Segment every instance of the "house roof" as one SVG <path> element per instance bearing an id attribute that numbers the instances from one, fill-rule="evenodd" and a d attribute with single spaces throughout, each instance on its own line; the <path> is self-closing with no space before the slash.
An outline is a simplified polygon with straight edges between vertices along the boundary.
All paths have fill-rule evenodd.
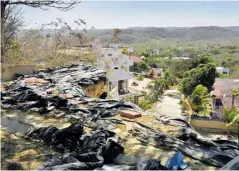
<path id="1" fill-rule="evenodd" d="M 135 63 L 140 63 L 144 61 L 139 57 L 134 56 L 130 56 L 130 59 Z"/>
<path id="2" fill-rule="evenodd" d="M 162 68 L 152 68 L 152 71 L 161 73 L 162 72 Z"/>
<path id="3" fill-rule="evenodd" d="M 213 89 L 212 94 L 216 96 L 216 97 L 221 99 L 224 106 L 229 108 L 232 107 L 232 97 L 231 92 L 234 88 L 238 90 L 239 92 L 239 79 L 216 79 L 213 86 L 214 87 L 214 91 Z M 235 103 L 235 107 L 239 107 L 239 97 L 236 97 L 234 103 Z"/>

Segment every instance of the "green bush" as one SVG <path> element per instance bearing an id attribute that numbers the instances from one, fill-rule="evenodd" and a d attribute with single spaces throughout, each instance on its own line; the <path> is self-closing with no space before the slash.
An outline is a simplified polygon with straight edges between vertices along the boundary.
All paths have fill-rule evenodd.
<path id="1" fill-rule="evenodd" d="M 146 99 L 144 100 L 143 100 L 139 103 L 139 107 L 143 110 L 147 110 L 151 109 L 153 105 L 151 101 L 152 100 Z"/>
<path id="2" fill-rule="evenodd" d="M 136 76 L 136 78 L 138 81 L 142 81 L 144 78 L 144 76 L 143 75 L 140 75 Z"/>

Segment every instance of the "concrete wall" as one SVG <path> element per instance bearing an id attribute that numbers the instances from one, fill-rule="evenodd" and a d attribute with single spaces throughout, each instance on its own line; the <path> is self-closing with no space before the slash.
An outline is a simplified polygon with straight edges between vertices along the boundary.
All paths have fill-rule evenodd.
<path id="1" fill-rule="evenodd" d="M 14 78 L 14 74 L 18 73 L 27 74 L 32 74 L 34 73 L 36 69 L 36 65 L 2 65 L 1 68 L 1 80 L 4 81 L 9 81 L 13 79 Z"/>
<path id="2" fill-rule="evenodd" d="M 97 39 L 91 43 L 92 46 L 96 55 L 97 63 L 97 65 L 98 67 L 107 71 L 107 74 L 106 74 L 109 81 L 110 82 L 115 86 L 117 86 L 119 81 L 122 80 L 127 80 L 131 78 L 132 78 L 133 75 L 130 73 L 129 68 L 129 67 L 133 65 L 133 62 L 128 55 L 123 55 L 122 53 L 122 49 L 117 47 L 119 46 L 115 44 L 113 44 L 110 46 L 115 48 L 102 48 L 102 46 L 99 39 Z"/>
<path id="3" fill-rule="evenodd" d="M 204 120 L 191 119 L 190 124 L 194 127 L 199 130 L 206 131 L 208 131 L 218 133 L 224 133 L 228 131 L 230 132 L 237 133 L 239 132 L 237 131 L 239 131 L 237 126 L 229 127 L 227 127 L 227 123 L 218 121 L 214 121 Z"/>

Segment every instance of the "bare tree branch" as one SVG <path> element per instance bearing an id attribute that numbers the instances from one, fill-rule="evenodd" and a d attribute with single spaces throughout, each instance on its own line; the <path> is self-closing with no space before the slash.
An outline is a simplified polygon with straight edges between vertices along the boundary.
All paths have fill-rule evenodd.
<path id="1" fill-rule="evenodd" d="M 1 35 L 5 35 L 6 36 L 1 36 L 1 62 L 2 62 L 5 55 L 5 48 L 6 41 L 9 41 L 8 37 L 12 37 L 13 35 L 12 33 L 19 27 L 22 25 L 20 18 L 18 18 L 18 15 L 12 15 L 11 12 L 14 8 L 15 6 L 24 5 L 35 8 L 39 8 L 44 10 L 48 10 L 50 8 L 55 8 L 62 11 L 67 11 L 73 8 L 77 4 L 81 2 L 78 0 L 72 0 L 68 1 L 64 0 L 1 0 Z M 11 18 L 11 20 L 8 19 Z"/>
<path id="2" fill-rule="evenodd" d="M 24 0 L 13 0 L 8 3 L 9 5 L 13 4 L 18 5 L 24 5 L 29 6 L 35 8 L 40 8 L 46 10 L 50 7 L 52 8 L 56 8 L 63 11 L 67 11 L 73 8 L 77 4 L 81 2 L 77 0 L 66 1 L 64 0 L 38 0 L 34 1 Z"/>
<path id="3" fill-rule="evenodd" d="M 6 6 L 6 12 L 5 10 L 6 15 L 4 17 L 4 35 L 5 47 L 5 51 L 11 48 L 11 45 L 10 40 L 14 38 L 14 36 L 20 27 L 22 27 L 24 23 L 23 20 L 22 16 L 22 12 L 20 8 L 19 9 L 16 5 Z"/>

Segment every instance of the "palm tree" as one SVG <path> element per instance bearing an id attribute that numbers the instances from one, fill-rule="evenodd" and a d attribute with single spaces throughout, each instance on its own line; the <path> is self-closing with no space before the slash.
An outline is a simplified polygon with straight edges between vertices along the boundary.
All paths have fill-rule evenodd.
<path id="1" fill-rule="evenodd" d="M 186 99 L 184 95 L 181 96 L 181 104 L 183 108 L 187 109 L 187 111 L 189 115 L 189 117 L 194 114 L 198 115 L 209 116 L 212 111 L 210 104 L 211 98 L 210 100 L 207 88 L 201 85 L 198 85 L 194 90 L 192 94 L 192 95 L 187 98 Z"/>
<path id="2" fill-rule="evenodd" d="M 231 126 L 237 124 L 239 124 L 239 114 L 235 115 L 233 119 L 227 126 Z"/>
<path id="3" fill-rule="evenodd" d="M 227 126 L 231 126 L 239 123 L 239 115 L 236 108 L 234 107 L 233 107 L 229 109 L 224 108 L 224 114 L 225 118 L 224 116 L 224 121 L 228 123 Z"/>

